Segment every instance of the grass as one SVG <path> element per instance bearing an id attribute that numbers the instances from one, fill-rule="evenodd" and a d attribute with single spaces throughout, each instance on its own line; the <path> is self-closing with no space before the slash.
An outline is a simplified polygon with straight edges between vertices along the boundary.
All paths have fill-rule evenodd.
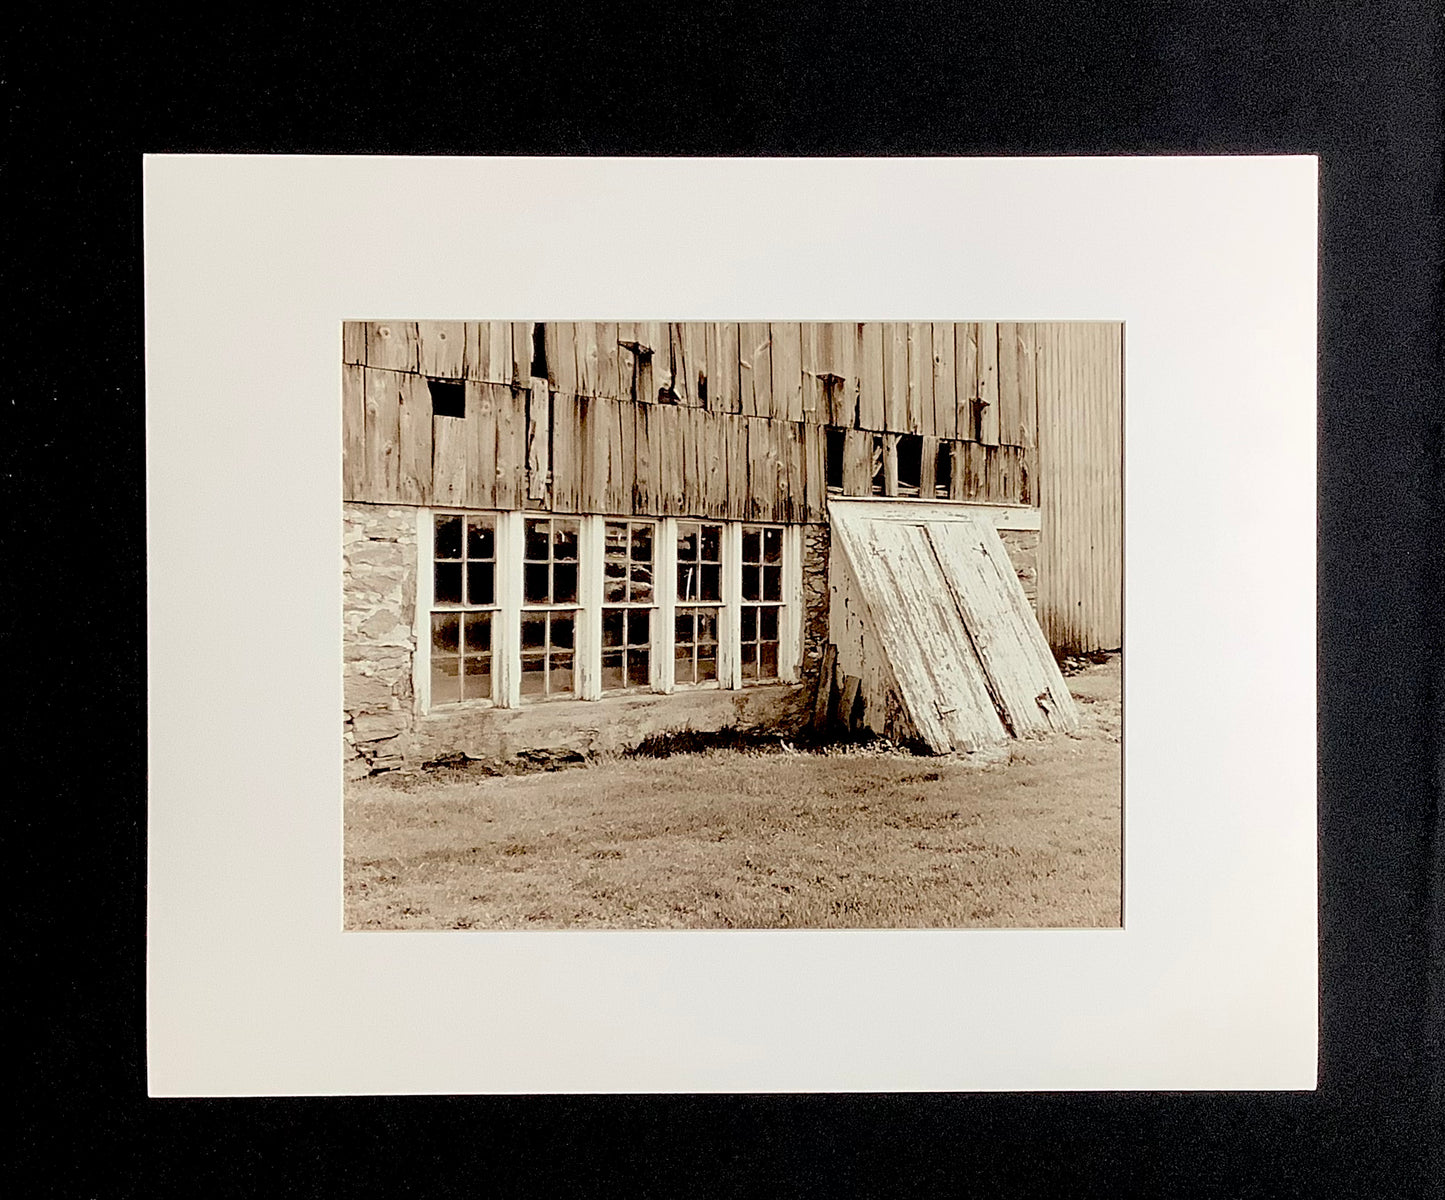
<path id="1" fill-rule="evenodd" d="M 1117 926 L 1120 919 L 1120 718 L 1118 657 L 1084 667 L 1068 681 L 1084 716 L 1080 734 L 1013 743 L 1007 760 L 984 764 L 857 745 L 810 753 L 750 746 L 611 760 L 543 773 L 481 778 L 456 769 L 396 781 L 368 780 L 349 786 L 346 801 L 346 925 L 352 929 L 756 928 Z"/>

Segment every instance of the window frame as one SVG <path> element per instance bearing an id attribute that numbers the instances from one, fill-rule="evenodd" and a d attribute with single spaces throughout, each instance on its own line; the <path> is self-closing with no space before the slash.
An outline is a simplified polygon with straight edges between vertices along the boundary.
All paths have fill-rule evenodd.
<path id="1" fill-rule="evenodd" d="M 664 569 L 659 560 L 667 559 L 666 570 L 671 571 L 671 557 L 664 541 L 669 521 L 664 518 L 604 515 L 594 518 L 599 523 L 602 554 L 597 570 L 601 593 L 601 601 L 597 623 L 599 638 L 597 691 L 600 698 L 663 691 L 660 673 L 661 650 L 672 640 L 662 628 L 664 609 L 660 575 Z M 625 632 L 622 653 L 623 687 L 605 687 L 603 660 L 608 653 L 620 649 L 605 645 L 605 625 L 607 612 L 620 610 L 630 615 L 624 617 L 624 629 L 630 632 L 631 611 L 648 611 L 648 677 L 645 683 L 627 684 L 629 651 L 641 648 L 641 644 L 630 645 Z M 610 524 L 627 526 L 628 568 L 625 591 L 629 599 L 619 602 L 609 602 L 606 597 L 607 529 Z M 633 527 L 646 526 L 651 530 L 652 544 L 652 601 L 643 603 L 630 599 L 633 582 L 631 578 Z"/>
<path id="2" fill-rule="evenodd" d="M 584 516 L 546 511 L 524 510 L 517 514 L 518 544 L 511 563 L 515 568 L 518 603 L 515 619 L 508 619 L 516 632 L 515 662 L 517 686 L 511 707 L 583 699 L 579 640 L 585 620 L 583 605 L 583 582 L 585 553 Z M 560 522 L 576 525 L 577 545 L 575 598 L 572 602 L 546 601 L 528 601 L 525 582 L 528 568 L 543 561 L 527 558 L 527 522 L 545 521 L 549 526 L 547 567 L 549 598 L 555 595 L 556 567 L 559 561 L 556 556 L 555 525 Z M 537 651 L 524 649 L 522 642 L 522 623 L 531 615 L 546 615 L 543 654 L 544 681 L 549 680 L 552 672 L 552 624 L 554 616 L 570 614 L 572 618 L 572 687 L 563 693 L 546 691 L 538 695 L 524 695 L 521 688 L 524 679 L 523 656 L 534 656 Z"/>
<path id="3" fill-rule="evenodd" d="M 670 518 L 670 537 L 671 559 L 668 572 L 668 597 L 670 601 L 667 635 L 668 644 L 666 657 L 672 690 L 715 690 L 724 688 L 724 660 L 723 645 L 726 639 L 728 580 L 728 522 L 724 520 L 692 517 Z M 699 555 L 693 561 L 700 565 L 708 565 L 713 561 L 701 558 L 701 531 L 706 527 L 718 528 L 719 533 L 719 556 L 717 563 L 719 570 L 719 595 L 716 601 L 683 598 L 677 586 L 683 562 L 678 552 L 682 528 L 687 525 L 697 526 L 699 533 Z M 716 627 L 717 647 L 713 678 L 708 680 L 681 681 L 677 679 L 677 620 L 682 611 L 711 610 Z M 691 658 L 695 675 L 698 660 L 695 622 Z"/>

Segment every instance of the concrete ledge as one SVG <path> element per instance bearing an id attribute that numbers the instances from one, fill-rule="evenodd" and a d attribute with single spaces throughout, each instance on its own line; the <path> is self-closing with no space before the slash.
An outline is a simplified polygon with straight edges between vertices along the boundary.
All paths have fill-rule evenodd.
<path id="1" fill-rule="evenodd" d="M 641 694 L 610 697 L 595 701 L 552 701 L 511 709 L 494 708 L 458 709 L 417 717 L 413 752 L 419 763 L 460 753 L 477 760 L 506 761 L 529 749 L 569 750 L 588 756 L 603 756 L 631 749 L 651 735 L 688 729 L 709 733 L 728 728 L 750 729 L 765 728 L 785 736 L 804 725 L 810 713 L 810 688 L 802 684 L 763 686 L 732 691 L 712 689 L 677 692 L 671 695 Z"/>

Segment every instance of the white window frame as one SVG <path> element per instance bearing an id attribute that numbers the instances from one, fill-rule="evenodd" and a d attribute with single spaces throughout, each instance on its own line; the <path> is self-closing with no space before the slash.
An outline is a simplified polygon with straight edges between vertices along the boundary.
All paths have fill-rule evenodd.
<path id="1" fill-rule="evenodd" d="M 801 678 L 803 627 L 802 526 L 763 521 L 733 521 L 702 517 L 664 518 L 571 514 L 531 510 L 489 510 L 442 507 L 417 509 L 417 600 L 414 626 L 413 687 L 419 712 L 459 713 L 490 707 L 506 708 L 630 696 L 796 684 Z M 434 601 L 435 519 L 438 515 L 487 516 L 495 521 L 496 541 L 492 643 L 493 696 L 433 706 L 431 695 L 431 616 Z M 551 611 L 572 606 L 525 605 L 523 599 L 525 520 L 531 517 L 576 520 L 579 525 L 578 596 L 574 629 L 574 691 L 562 695 L 521 698 L 521 620 L 524 610 Z M 648 686 L 602 692 L 601 678 L 605 543 L 607 521 L 649 522 L 654 528 L 654 602 L 651 607 L 650 674 Z M 679 523 L 722 526 L 721 602 L 718 606 L 718 679 L 697 684 L 678 684 L 675 677 L 675 633 L 677 608 L 697 606 L 677 597 L 677 534 Z M 779 607 L 779 660 L 777 680 L 743 681 L 741 664 L 742 532 L 744 526 L 780 528 L 783 532 L 782 592 Z"/>
<path id="2" fill-rule="evenodd" d="M 648 517 L 628 517 L 607 515 L 594 518 L 599 524 L 602 555 L 597 569 L 601 598 L 598 620 L 598 682 L 599 698 L 670 690 L 665 684 L 661 667 L 662 649 L 667 648 L 670 654 L 671 634 L 663 628 L 665 612 L 660 584 L 659 574 L 668 568 L 664 565 L 673 557 L 662 544 L 668 519 Z M 609 603 L 606 598 L 606 528 L 608 524 L 623 524 L 628 527 L 629 565 L 632 526 L 645 525 L 652 529 L 652 602 L 646 605 L 628 601 L 621 604 Z M 624 650 L 624 687 L 604 690 L 602 686 L 602 616 L 608 609 L 645 610 L 649 612 L 648 679 L 646 684 L 627 686 L 626 654 Z"/>

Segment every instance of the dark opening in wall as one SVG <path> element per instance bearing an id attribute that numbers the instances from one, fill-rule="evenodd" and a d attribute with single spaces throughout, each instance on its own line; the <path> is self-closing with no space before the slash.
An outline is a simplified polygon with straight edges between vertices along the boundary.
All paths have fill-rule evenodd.
<path id="1" fill-rule="evenodd" d="M 945 441 L 939 444 L 935 472 L 935 498 L 948 499 L 951 494 L 951 487 L 953 462 L 952 447 L 949 442 Z"/>
<path id="2" fill-rule="evenodd" d="M 871 459 L 871 492 L 875 495 L 886 495 L 886 480 L 884 435 L 875 433 L 872 438 Z"/>
<path id="3" fill-rule="evenodd" d="M 842 428 L 826 427 L 825 459 L 825 472 L 826 490 L 831 493 L 841 494 L 843 490 L 844 471 L 843 466 L 846 434 Z"/>
<path id="4" fill-rule="evenodd" d="M 546 340 L 546 323 L 538 322 L 533 324 L 532 335 L 533 345 L 532 349 L 531 376 L 538 379 L 547 378 Z"/>
<path id="5" fill-rule="evenodd" d="M 922 438 L 917 435 L 904 435 L 899 438 L 897 444 L 897 466 L 898 492 L 900 496 L 916 497 L 920 495 L 922 459 Z"/>
<path id="6" fill-rule="evenodd" d="M 433 416 L 465 418 L 465 384 L 459 381 L 428 378 L 428 387 L 430 392 Z"/>

